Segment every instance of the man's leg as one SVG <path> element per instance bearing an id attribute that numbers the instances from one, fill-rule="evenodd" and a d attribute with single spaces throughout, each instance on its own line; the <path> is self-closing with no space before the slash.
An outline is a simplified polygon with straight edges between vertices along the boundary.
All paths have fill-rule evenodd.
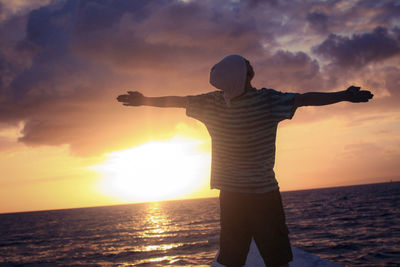
<path id="1" fill-rule="evenodd" d="M 272 192 L 254 195 L 251 211 L 250 213 L 251 227 L 255 242 L 266 265 L 269 266 L 288 266 L 288 264 L 293 258 L 288 233 L 288 227 L 287 229 L 280 193 L 279 191 Z"/>
<path id="2" fill-rule="evenodd" d="M 221 264 L 231 267 L 242 266 L 245 264 L 251 241 L 251 235 L 248 224 L 246 199 L 243 194 L 231 192 L 220 191 L 220 221 L 221 225 L 220 238 L 220 252 L 217 261 Z"/>

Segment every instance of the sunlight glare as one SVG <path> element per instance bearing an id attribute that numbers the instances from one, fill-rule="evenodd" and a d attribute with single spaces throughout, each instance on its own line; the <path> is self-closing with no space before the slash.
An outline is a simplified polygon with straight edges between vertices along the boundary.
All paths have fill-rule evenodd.
<path id="1" fill-rule="evenodd" d="M 210 154 L 202 151 L 198 147 L 203 143 L 197 140 L 179 137 L 176 137 L 168 141 L 152 141 L 133 148 L 106 154 L 108 159 L 102 164 L 91 167 L 101 173 L 103 178 L 100 182 L 99 187 L 100 191 L 111 197 L 122 201 L 135 202 L 157 201 L 181 198 L 188 195 L 205 184 L 208 180 L 210 168 Z"/>

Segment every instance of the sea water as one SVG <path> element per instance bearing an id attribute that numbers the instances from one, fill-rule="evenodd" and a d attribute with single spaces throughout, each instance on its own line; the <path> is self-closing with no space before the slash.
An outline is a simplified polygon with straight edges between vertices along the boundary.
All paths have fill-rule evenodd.
<path id="1" fill-rule="evenodd" d="M 4 214 L 0 214 L 0 266 L 6 266 L 38 264 L 45 266 L 189 266 L 210 265 L 218 249 L 219 223 L 219 207 L 217 198 L 187 200 L 88 208 Z M 400 182 L 285 192 L 282 195 L 292 245 L 325 259 L 347 266 L 400 266 Z"/>

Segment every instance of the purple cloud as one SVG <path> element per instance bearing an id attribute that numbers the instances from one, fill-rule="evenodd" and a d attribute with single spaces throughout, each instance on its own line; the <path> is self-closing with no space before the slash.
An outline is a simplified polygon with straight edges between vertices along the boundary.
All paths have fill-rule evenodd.
<path id="1" fill-rule="evenodd" d="M 312 28 L 318 32 L 324 33 L 328 31 L 329 23 L 329 16 L 322 12 L 318 12 L 316 11 L 308 14 L 306 18 L 308 22 L 311 27 Z"/>
<path id="2" fill-rule="evenodd" d="M 387 29 L 382 27 L 377 27 L 370 33 L 365 33 L 360 35 L 356 34 L 350 37 L 345 37 L 340 35 L 332 34 L 323 42 L 313 48 L 313 52 L 331 61 L 331 63 L 344 68 L 352 67 L 357 68 L 363 67 L 370 63 L 379 62 L 391 57 L 398 55 L 400 52 L 400 46 L 395 35 L 389 33 Z"/>
<path id="3" fill-rule="evenodd" d="M 281 90 L 303 92 L 301 91 L 322 90 L 323 86 L 323 79 L 321 75 L 319 65 L 317 61 L 312 59 L 304 52 L 298 52 L 294 53 L 287 51 L 279 51 L 262 61 L 256 61 L 257 66 L 256 73 L 257 78 L 260 77 L 260 81 L 267 87 L 277 88 Z"/>

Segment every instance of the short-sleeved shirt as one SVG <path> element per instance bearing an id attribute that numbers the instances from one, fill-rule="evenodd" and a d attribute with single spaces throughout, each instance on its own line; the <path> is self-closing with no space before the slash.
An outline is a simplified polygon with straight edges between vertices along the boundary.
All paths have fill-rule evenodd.
<path id="1" fill-rule="evenodd" d="M 212 143 L 212 154 L 210 188 L 234 192 L 253 193 L 264 193 L 279 189 L 273 168 L 275 161 L 275 145 L 277 126 L 280 121 L 292 118 L 295 111 L 294 102 L 296 93 L 284 93 L 271 89 L 262 88 L 260 90 L 253 88 L 247 90 L 244 94 L 231 100 L 231 105 L 227 106 L 222 91 L 216 91 L 201 95 L 189 96 L 186 109 L 186 114 L 204 123 L 211 137 Z"/>

